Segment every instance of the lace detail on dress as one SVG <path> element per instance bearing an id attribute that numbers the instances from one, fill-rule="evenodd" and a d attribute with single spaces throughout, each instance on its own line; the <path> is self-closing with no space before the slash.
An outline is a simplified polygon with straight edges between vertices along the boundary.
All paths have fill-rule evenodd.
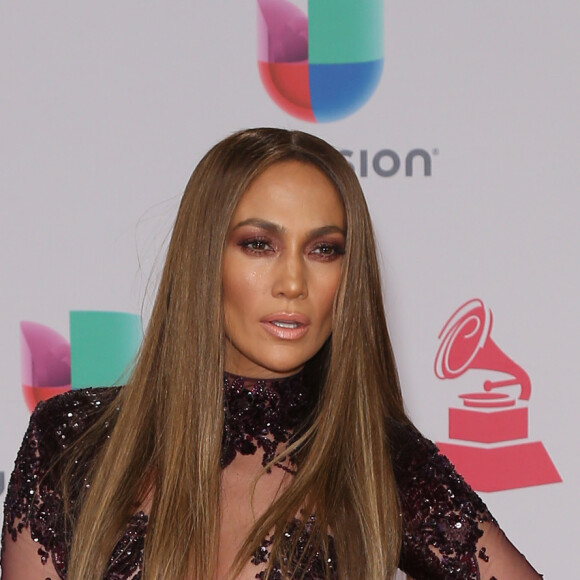
<path id="1" fill-rule="evenodd" d="M 224 379 L 224 412 L 225 420 L 222 444 L 221 467 L 226 467 L 232 462 L 236 454 L 253 455 L 259 447 L 264 451 L 262 465 L 266 466 L 275 456 L 279 444 L 288 443 L 297 430 L 304 424 L 314 404 L 311 393 L 306 388 L 301 374 L 278 380 L 249 379 L 226 372 Z M 279 467 L 288 470 L 287 466 L 279 464 Z"/>
<path id="2" fill-rule="evenodd" d="M 478 558 L 489 561 L 484 547 L 477 554 L 476 545 L 483 533 L 479 526 L 483 522 L 496 523 L 483 502 L 471 489 L 454 469 L 446 457 L 440 455 L 436 446 L 424 438 L 412 427 L 393 426 L 391 430 L 394 469 L 399 489 L 406 491 L 400 494 L 404 534 L 400 568 L 417 580 L 435 578 L 455 578 L 463 580 L 480 580 Z"/>
<path id="3" fill-rule="evenodd" d="M 284 544 L 281 550 L 288 555 L 291 551 L 293 542 L 296 534 L 300 533 L 292 561 L 292 566 L 296 571 L 296 575 L 299 579 L 303 573 L 305 579 L 320 580 L 326 579 L 325 558 L 327 562 L 331 580 L 338 580 L 338 575 L 334 542 L 332 537 L 328 535 L 328 556 L 326 557 L 322 550 L 308 545 L 309 536 L 315 518 L 311 515 L 300 534 L 301 522 L 297 519 L 289 525 L 284 534 Z M 268 563 L 272 539 L 266 537 L 252 559 L 252 564 L 259 565 Z M 285 580 L 279 563 L 276 563 L 266 578 L 266 571 L 260 572 L 254 577 L 258 580 Z M 288 564 L 287 560 L 283 563 Z"/>
<path id="4" fill-rule="evenodd" d="M 506 555 L 511 565 L 519 557 L 522 563 L 516 574 L 504 574 L 501 565 L 495 573 L 502 580 L 539 577 L 503 535 L 482 501 L 455 471 L 447 459 L 439 454 L 437 448 L 412 427 L 392 424 L 390 431 L 393 464 L 401 503 L 403 538 L 400 568 L 416 580 L 480 580 L 481 569 Z M 35 542 L 36 557 L 46 566 L 46 578 L 53 569 L 61 580 L 66 578 L 71 535 L 64 525 L 63 504 L 54 462 L 68 445 L 93 424 L 107 406 L 114 403 L 118 388 L 73 391 L 39 404 L 33 415 L 15 464 L 5 500 L 2 564 L 19 572 L 9 545 L 25 533 Z M 305 392 L 298 376 L 278 381 L 255 381 L 227 375 L 224 381 L 226 397 L 226 427 L 224 431 L 222 465 L 229 465 L 237 452 L 253 454 L 261 447 L 264 451 L 264 465 L 275 456 L 277 445 L 291 440 L 292 432 L 304 423 L 313 404 L 310 393 Z M 142 511 L 133 516 L 111 555 L 110 567 L 104 580 L 140 580 L 148 518 Z M 333 580 L 339 577 L 334 544 L 329 536 L 328 555 L 315 548 L 305 553 L 311 519 L 306 522 L 306 530 L 299 539 L 296 557 L 304 556 L 305 580 L 324 580 L 325 557 L 329 564 Z M 263 568 L 269 557 L 270 538 L 266 538 L 252 560 Z M 285 531 L 287 554 L 301 525 L 297 519 Z M 259 580 L 285 580 L 278 562 L 266 579 L 265 572 L 256 572 Z M 89 471 L 92 454 L 87 450 L 87 462 L 79 466 L 78 473 L 85 474 Z M 87 482 L 81 476 L 76 484 L 79 492 Z M 511 547 L 503 551 L 503 540 Z M 493 529 L 491 535 L 485 527 L 489 524 Z M 489 573 L 485 580 L 494 580 Z"/>
<path id="5" fill-rule="evenodd" d="M 67 448 L 68 444 L 84 432 L 100 412 L 114 397 L 118 389 L 88 389 L 76 394 L 66 394 L 38 405 L 33 415 L 15 464 L 5 501 L 4 512 L 4 529 L 15 542 L 24 528 L 28 529 L 31 537 L 38 545 L 38 554 L 43 564 L 50 559 L 59 577 L 65 580 L 67 572 L 68 551 L 71 541 L 70 531 L 66 529 L 62 498 L 59 492 L 59 485 L 50 469 L 52 462 Z M 86 484 L 85 479 L 78 482 L 79 487 Z M 88 465 L 81 472 L 87 473 Z"/>
<path id="6" fill-rule="evenodd" d="M 109 566 L 110 573 L 107 576 L 107 580 L 141 580 L 141 572 L 143 561 L 143 557 L 148 518 L 146 514 L 142 512 L 137 512 L 130 521 L 126 531 L 116 546 L 110 559 Z"/>

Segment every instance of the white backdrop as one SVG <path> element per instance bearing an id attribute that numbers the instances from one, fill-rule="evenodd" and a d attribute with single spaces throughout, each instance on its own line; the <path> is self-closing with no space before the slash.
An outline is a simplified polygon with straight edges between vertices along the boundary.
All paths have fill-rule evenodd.
<path id="1" fill-rule="evenodd" d="M 436 441 L 448 441 L 447 408 L 460 406 L 458 393 L 481 390 L 481 371 L 471 370 L 453 382 L 437 379 L 433 368 L 439 333 L 451 314 L 468 299 L 479 298 L 494 312 L 493 340 L 530 375 L 529 441 L 542 441 L 563 482 L 482 494 L 511 539 L 548 578 L 571 578 L 579 515 L 577 494 L 580 478 L 578 455 L 580 394 L 576 374 L 580 281 L 578 269 L 580 154 L 579 3 L 565 0 L 545 1 L 386 0 L 385 9 L 385 65 L 381 82 L 368 103 L 350 117 L 326 124 L 304 123 L 284 113 L 272 102 L 261 84 L 256 63 L 256 6 L 254 1 L 110 2 L 26 2 L 0 3 L 0 418 L 0 470 L 8 476 L 29 416 L 20 389 L 19 321 L 42 322 L 68 337 L 68 312 L 77 309 L 141 312 L 151 271 L 160 257 L 181 193 L 195 164 L 209 147 L 234 130 L 249 126 L 281 126 L 314 132 L 340 148 L 370 155 L 391 148 L 403 159 L 410 150 L 421 147 L 432 156 L 432 176 L 424 176 L 419 162 L 411 178 L 402 170 L 388 179 L 372 172 L 361 178 L 380 242 L 390 329 L 410 415 L 423 432 Z"/>

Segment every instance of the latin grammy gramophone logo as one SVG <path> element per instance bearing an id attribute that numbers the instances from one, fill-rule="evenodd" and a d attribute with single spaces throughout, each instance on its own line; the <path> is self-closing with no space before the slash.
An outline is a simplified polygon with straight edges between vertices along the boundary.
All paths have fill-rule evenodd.
<path id="1" fill-rule="evenodd" d="M 483 381 L 481 390 L 459 395 L 461 403 L 456 407 L 449 408 L 449 442 L 437 442 L 440 451 L 446 455 L 473 488 L 479 491 L 497 491 L 553 483 L 562 481 L 542 442 L 528 440 L 528 406 L 531 394 L 531 381 L 526 371 L 506 355 L 491 338 L 492 312 L 478 299 L 472 299 L 458 308 L 444 326 L 439 335 L 440 344 L 435 359 L 435 375 L 441 379 L 455 379 L 475 369 L 488 371 L 490 377 Z"/>

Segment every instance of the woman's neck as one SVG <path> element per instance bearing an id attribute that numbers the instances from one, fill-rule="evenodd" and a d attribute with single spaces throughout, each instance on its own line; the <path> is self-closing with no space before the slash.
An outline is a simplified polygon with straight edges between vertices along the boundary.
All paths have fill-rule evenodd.
<path id="1" fill-rule="evenodd" d="M 275 379 L 256 379 L 244 377 L 225 372 L 224 377 L 224 413 L 225 417 L 222 444 L 221 467 L 225 468 L 233 461 L 238 453 L 242 455 L 253 455 L 259 450 L 263 451 L 262 465 L 267 466 L 280 450 L 280 446 L 286 446 L 293 436 L 305 423 L 314 405 L 313 393 L 305 386 L 302 373 L 288 377 Z M 288 470 L 287 466 L 280 464 L 282 468 Z"/>

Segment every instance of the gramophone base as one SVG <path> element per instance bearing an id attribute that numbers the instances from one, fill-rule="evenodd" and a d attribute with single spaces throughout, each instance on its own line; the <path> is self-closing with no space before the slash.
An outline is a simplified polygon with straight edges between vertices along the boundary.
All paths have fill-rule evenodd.
<path id="1" fill-rule="evenodd" d="M 561 482 L 561 478 L 542 443 L 537 441 L 492 448 L 484 448 L 458 444 L 437 442 L 438 449 L 448 457 L 457 470 L 474 490 L 488 492 L 519 488 Z"/>
<path id="2" fill-rule="evenodd" d="M 495 443 L 520 439 L 526 439 L 528 435 L 528 407 L 515 407 L 508 409 L 479 409 L 457 408 L 451 407 L 449 411 L 449 438 L 457 440 L 486 443 Z"/>

